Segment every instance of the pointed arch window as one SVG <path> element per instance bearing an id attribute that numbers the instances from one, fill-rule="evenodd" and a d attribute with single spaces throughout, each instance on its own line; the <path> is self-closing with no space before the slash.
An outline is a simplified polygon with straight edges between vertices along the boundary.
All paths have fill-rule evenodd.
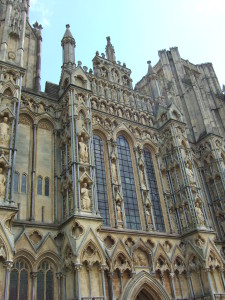
<path id="1" fill-rule="evenodd" d="M 28 267 L 27 263 L 23 260 L 18 260 L 13 266 L 12 270 L 10 273 L 10 281 L 9 296 L 9 300 L 19 299 L 20 300 L 27 299 L 28 297 Z"/>
<path id="2" fill-rule="evenodd" d="M 14 192 L 17 192 L 18 194 L 19 190 L 19 173 L 17 172 L 15 172 L 14 177 Z"/>
<path id="3" fill-rule="evenodd" d="M 127 228 L 141 230 L 141 225 L 138 205 L 136 191 L 134 178 L 131 158 L 129 145 L 127 141 L 123 136 L 119 136 L 117 139 L 118 158 L 119 158 L 120 173 L 122 186 L 124 203 L 125 209 L 126 220 Z"/>
<path id="4" fill-rule="evenodd" d="M 44 300 L 42 299 L 48 300 L 52 300 L 54 299 L 53 286 L 53 272 L 50 263 L 47 261 L 45 261 L 39 266 L 37 276 L 37 295 L 36 299 L 39 300 Z"/>
<path id="5" fill-rule="evenodd" d="M 26 190 L 27 186 L 26 188 L 27 182 L 27 178 L 26 174 L 22 174 L 21 187 L 21 191 L 22 193 L 26 193 Z"/>
<path id="6" fill-rule="evenodd" d="M 45 196 L 49 196 L 49 178 L 46 177 L 45 180 Z"/>
<path id="7" fill-rule="evenodd" d="M 38 195 L 42 195 L 42 177 L 40 176 L 38 176 L 37 181 L 37 193 Z"/>
<path id="8" fill-rule="evenodd" d="M 156 229 L 160 231 L 165 231 L 165 227 L 164 222 L 162 211 L 159 194 L 158 189 L 155 172 L 151 153 L 148 149 L 144 149 L 144 157 L 146 168 L 147 178 L 150 191 L 150 195 L 152 203 L 154 217 Z"/>
<path id="9" fill-rule="evenodd" d="M 104 159 L 103 146 L 102 141 L 100 137 L 96 135 L 94 135 L 93 140 L 94 150 L 95 166 L 96 180 L 97 194 L 98 202 L 98 206 L 100 213 L 104 220 L 104 225 L 106 226 L 110 226 L 109 208 L 108 205 L 107 185 L 106 181 L 105 168 Z"/>

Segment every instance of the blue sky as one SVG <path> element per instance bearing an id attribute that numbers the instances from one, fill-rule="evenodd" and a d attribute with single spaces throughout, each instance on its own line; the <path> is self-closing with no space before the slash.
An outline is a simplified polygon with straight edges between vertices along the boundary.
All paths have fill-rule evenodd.
<path id="1" fill-rule="evenodd" d="M 225 25 L 225 0 L 98 0 L 30 0 L 30 23 L 33 24 L 36 20 L 43 25 L 42 60 L 42 90 L 44 90 L 45 81 L 59 83 L 62 61 L 61 40 L 65 31 L 65 25 L 70 23 L 71 31 L 76 41 L 76 61 L 82 61 L 82 65 L 92 69 L 92 60 L 97 50 L 101 53 L 105 52 L 106 36 L 110 36 L 115 49 L 116 59 L 125 63 L 132 71 L 131 76 L 135 85 L 147 72 L 147 60 L 151 60 L 153 65 L 158 62 L 158 50 L 177 46 L 180 52 L 181 57 L 195 64 L 207 62 L 212 62 L 221 85 L 225 82 L 224 62 L 225 52 L 225 37 L 224 33 Z"/>

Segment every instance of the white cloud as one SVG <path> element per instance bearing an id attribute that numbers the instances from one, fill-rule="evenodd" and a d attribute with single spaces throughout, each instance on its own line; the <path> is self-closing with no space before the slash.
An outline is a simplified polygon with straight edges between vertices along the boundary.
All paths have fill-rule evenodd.
<path id="1" fill-rule="evenodd" d="M 51 3 L 52 5 L 51 1 L 46 2 L 45 0 L 31 0 L 30 4 L 30 8 L 32 12 L 32 15 L 37 19 L 38 23 L 39 23 L 45 27 L 47 27 L 51 25 L 50 20 L 51 17 L 53 13 L 52 14 L 52 9 L 50 9 Z M 34 21 L 36 21 L 35 19 Z"/>

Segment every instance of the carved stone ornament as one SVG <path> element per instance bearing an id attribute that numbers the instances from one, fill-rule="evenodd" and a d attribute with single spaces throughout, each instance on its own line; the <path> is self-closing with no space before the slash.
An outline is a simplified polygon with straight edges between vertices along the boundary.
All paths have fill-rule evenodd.
<path id="1" fill-rule="evenodd" d="M 104 238 L 104 243 L 108 249 L 110 249 L 114 246 L 115 242 L 115 240 L 109 235 Z"/>
<path id="2" fill-rule="evenodd" d="M 71 229 L 71 234 L 73 238 L 78 239 L 79 239 L 81 235 L 82 235 L 84 231 L 83 226 L 82 228 L 78 222 L 75 222 Z"/>
<path id="3" fill-rule="evenodd" d="M 1 166 L 0 169 L 0 199 L 4 199 L 5 195 L 5 191 L 6 177 L 3 172 L 3 168 Z"/>
<path id="4" fill-rule="evenodd" d="M 117 269 L 121 272 L 119 273 L 123 273 L 126 270 L 131 270 L 131 266 L 126 257 L 125 257 L 122 253 L 118 255 L 115 261 L 114 268 L 115 271 Z"/>
<path id="5" fill-rule="evenodd" d="M 91 203 L 90 192 L 87 182 L 84 181 L 82 184 L 81 190 L 80 190 L 82 206 L 82 209 L 86 211 L 90 211 L 91 209 Z"/>
<path id="6" fill-rule="evenodd" d="M 30 240 L 34 243 L 32 244 L 37 244 L 42 240 L 42 236 L 38 231 L 34 231 L 33 233 L 29 235 Z"/>
<path id="7" fill-rule="evenodd" d="M 145 252 L 144 252 L 140 249 L 138 249 L 134 251 L 133 257 L 133 261 L 135 266 L 143 266 L 148 267 L 148 260 Z"/>
<path id="8" fill-rule="evenodd" d="M 5 117 L 1 120 L 0 125 L 0 147 L 3 147 L 8 148 L 9 144 L 10 136 L 10 126 L 8 124 L 8 119 L 9 118 Z"/>
<path id="9" fill-rule="evenodd" d="M 79 159 L 80 163 L 86 163 L 84 164 L 88 163 L 88 156 L 89 158 L 88 150 L 88 146 L 86 141 L 85 143 L 83 136 L 81 136 L 78 143 L 79 151 Z"/>

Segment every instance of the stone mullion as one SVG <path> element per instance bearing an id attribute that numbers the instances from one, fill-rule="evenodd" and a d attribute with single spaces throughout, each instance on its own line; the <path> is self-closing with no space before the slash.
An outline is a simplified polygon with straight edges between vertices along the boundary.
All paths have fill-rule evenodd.
<path id="1" fill-rule="evenodd" d="M 76 183 L 76 179 L 75 156 L 75 137 L 76 131 L 75 133 L 74 115 L 74 95 L 72 89 L 70 92 L 71 111 L 71 126 L 70 124 L 71 130 L 71 151 L 72 169 L 72 177 L 73 195 L 73 212 L 75 213 L 77 210 L 77 202 Z"/>
<path id="2" fill-rule="evenodd" d="M 225 281 L 223 271 L 224 273 L 224 269 L 219 269 L 219 270 L 221 277 L 222 282 L 224 291 L 225 293 Z"/>
<path id="3" fill-rule="evenodd" d="M 82 211 L 81 210 L 81 205 L 80 188 L 80 182 L 79 178 L 80 178 L 79 172 L 80 174 L 79 165 L 80 165 L 79 160 L 79 155 L 78 144 L 78 140 L 77 123 L 77 119 L 75 119 L 75 137 L 76 135 L 75 143 L 76 155 L 75 160 L 77 163 L 77 177 L 78 181 L 77 182 L 78 198 L 78 212 Z M 77 112 L 77 106 L 78 106 L 76 98 L 76 94 L 74 94 L 75 105 L 75 109 Z"/>
<path id="4" fill-rule="evenodd" d="M 150 194 L 149 190 L 150 191 L 148 184 L 148 182 L 147 178 L 145 164 L 144 166 L 143 173 L 144 171 L 145 183 L 147 188 L 146 192 L 146 196 L 145 198 L 143 190 L 141 186 L 140 173 L 141 172 L 140 169 L 138 161 L 137 151 L 138 150 L 134 148 L 134 156 L 135 154 L 136 163 L 138 171 L 139 185 L 141 193 L 143 209 L 144 210 L 144 214 L 146 226 L 146 230 L 150 229 L 149 228 L 149 225 L 147 220 L 146 209 L 146 204 L 145 202 L 148 196 L 149 196 L 150 201 L 151 199 Z M 155 230 L 155 223 L 154 216 L 152 210 L 152 202 L 150 203 L 151 207 L 151 218 L 153 225 L 153 230 Z"/>
<path id="5" fill-rule="evenodd" d="M 37 177 L 37 175 L 35 179 L 36 169 L 36 163 L 35 159 L 36 157 L 36 153 L 37 135 L 37 124 L 34 124 L 33 127 L 33 137 L 32 154 L 32 162 L 31 179 L 31 195 L 30 212 L 30 219 L 31 221 L 34 220 L 34 202 L 36 197 L 35 196 L 35 190 L 34 192 L 35 184 L 35 180 Z"/>
<path id="6" fill-rule="evenodd" d="M 177 278 L 178 276 L 178 281 L 181 294 L 182 300 L 184 298 L 183 295 L 183 291 L 181 283 L 181 279 L 179 278 L 182 276 L 179 276 L 183 274 L 178 273 Z"/>
<path id="7" fill-rule="evenodd" d="M 183 177 L 184 184 L 186 185 L 185 187 L 185 191 L 187 196 L 189 209 L 192 217 L 193 219 L 193 216 L 196 223 L 197 224 L 198 224 L 198 220 L 194 207 L 194 201 L 192 192 L 190 186 L 190 181 L 186 173 L 186 171 L 184 165 L 184 161 L 182 158 L 182 156 L 177 139 L 177 138 L 174 126 L 172 126 L 173 138 L 174 136 L 175 142 L 177 155 L 180 167 L 182 177 Z M 193 162 L 191 158 L 192 164 L 193 166 Z"/>
<path id="8" fill-rule="evenodd" d="M 175 285 L 174 278 L 175 274 L 174 273 L 170 273 L 169 275 L 172 287 L 173 295 L 175 300 L 177 299 Z"/>
<path id="9" fill-rule="evenodd" d="M 14 99 L 13 108 L 13 119 L 11 125 L 10 141 L 9 152 L 9 166 L 11 166 L 12 162 L 12 150 L 14 138 L 13 134 L 14 132 L 15 120 L 16 106 L 16 102 Z M 9 168 L 7 176 L 6 190 L 5 193 L 5 201 L 9 201 L 9 196 L 10 176 L 12 174 L 11 172 L 11 168 Z"/>
<path id="10" fill-rule="evenodd" d="M 167 173 L 168 181 L 171 193 L 172 202 L 174 209 L 175 216 L 178 217 L 178 224 L 180 228 L 179 231 L 181 231 L 181 227 L 182 228 L 179 214 L 177 213 L 176 202 L 175 190 L 172 178 L 171 177 L 170 170 L 167 170 L 166 173 Z M 168 158 L 166 157 L 165 156 L 166 167 L 167 169 L 169 164 L 168 162 Z M 170 220 L 171 222 L 171 219 Z M 172 231 L 172 228 L 171 229 Z"/>
<path id="11" fill-rule="evenodd" d="M 61 298 L 61 282 L 62 274 L 63 273 L 59 272 L 57 273 L 56 274 L 56 275 L 58 283 L 58 300 L 61 300 L 62 296 Z M 32 300 L 34 300 L 33 298 Z"/>
<path id="12" fill-rule="evenodd" d="M 11 185 L 10 194 L 10 198 L 9 202 L 11 203 L 14 202 L 14 198 L 13 200 L 14 194 L 14 180 L 15 166 L 15 162 L 17 150 L 17 142 L 18 128 L 19 120 L 20 104 L 21 100 L 22 82 L 22 75 L 20 75 L 19 85 L 18 100 L 16 110 L 15 126 L 14 131 L 14 141 L 12 158 L 11 173 Z"/>
<path id="13" fill-rule="evenodd" d="M 89 115 L 90 121 L 88 118 L 89 124 L 88 129 L 88 133 L 90 137 L 88 142 L 89 154 L 90 175 L 90 176 L 92 180 L 92 188 L 91 186 L 92 194 L 92 212 L 94 215 L 97 211 L 98 216 L 99 215 L 98 202 L 96 186 L 95 173 L 95 162 L 94 157 L 93 138 L 92 121 L 91 102 L 89 97 L 88 102 L 89 103 L 87 103 Z"/>
<path id="14" fill-rule="evenodd" d="M 159 155 L 157 154 L 155 154 L 156 159 L 159 172 L 160 178 L 161 183 L 163 191 L 165 202 L 167 215 L 169 222 L 170 230 L 172 233 L 171 220 L 169 210 L 167 196 L 166 197 L 166 192 L 163 179 L 159 161 Z M 154 227 L 155 229 L 154 217 L 153 220 Z"/>
<path id="15" fill-rule="evenodd" d="M 109 168 L 111 180 L 112 191 L 113 203 L 114 214 L 115 220 L 115 226 L 116 228 L 118 226 L 118 222 L 116 209 L 115 200 L 116 197 L 114 187 L 113 181 L 112 170 L 111 165 L 111 161 L 110 156 L 111 158 L 110 151 L 110 142 L 111 141 L 107 140 L 107 150 L 109 161 Z M 117 175 L 117 180 L 118 178 L 118 173 Z"/>
<path id="16" fill-rule="evenodd" d="M 105 300 L 106 298 L 105 281 L 105 276 L 104 271 L 105 273 L 105 267 L 106 267 L 105 265 L 101 265 L 100 267 L 101 275 L 102 288 L 103 298 Z"/>
<path id="17" fill-rule="evenodd" d="M 197 171 L 194 164 L 193 165 L 192 169 L 193 169 L 197 185 L 198 190 L 199 188 L 198 193 L 200 194 L 202 201 L 204 205 L 202 206 L 203 210 L 204 217 L 208 228 L 209 226 L 210 228 L 209 219 L 205 206 L 204 197 L 204 196 L 201 186 L 197 172 Z M 192 162 L 193 160 L 193 159 L 191 151 L 190 151 L 189 155 L 190 155 Z"/>
<path id="18" fill-rule="evenodd" d="M 203 298 L 205 296 L 203 284 L 202 279 L 201 273 L 201 269 L 200 268 L 198 272 L 197 272 L 199 275 L 199 280 L 201 288 Z"/>
<path id="19" fill-rule="evenodd" d="M 60 180 L 60 184 L 62 187 L 63 179 L 62 181 L 63 176 L 62 178 L 63 168 L 63 151 L 61 147 L 60 152 L 60 175 L 61 173 Z M 63 194 L 62 197 L 62 220 L 64 220 L 64 207 L 63 203 L 65 200 Z"/>
<path id="20" fill-rule="evenodd" d="M 195 298 L 193 287 L 192 283 L 191 274 L 189 271 L 186 275 L 186 277 L 188 280 L 189 290 L 192 298 Z"/>
<path id="21" fill-rule="evenodd" d="M 76 298 L 77 300 L 81 300 L 81 293 L 80 278 L 80 271 L 82 267 L 82 265 L 80 264 L 75 264 L 75 268 L 76 274 L 75 273 L 76 277 L 75 275 L 76 281 Z"/>

